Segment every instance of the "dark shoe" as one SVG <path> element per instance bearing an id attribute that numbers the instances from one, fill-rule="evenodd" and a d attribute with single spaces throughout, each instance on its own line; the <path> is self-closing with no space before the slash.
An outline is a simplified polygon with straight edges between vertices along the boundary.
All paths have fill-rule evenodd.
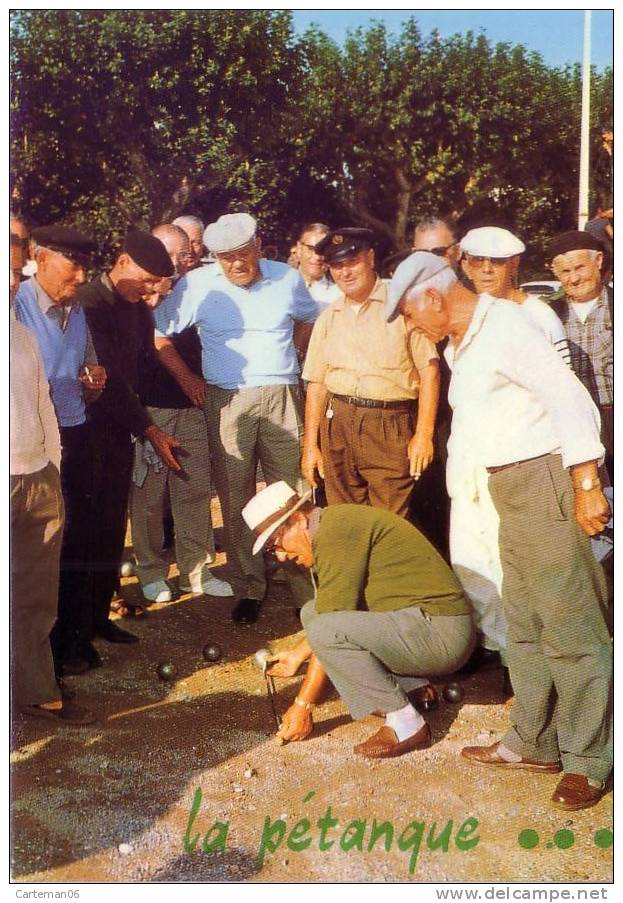
<path id="1" fill-rule="evenodd" d="M 510 677 L 509 669 L 506 667 L 501 668 L 503 672 L 502 687 L 502 695 L 504 700 L 510 699 L 514 694 Z"/>
<path id="2" fill-rule="evenodd" d="M 75 725 L 88 725 L 96 722 L 96 717 L 93 712 L 68 700 L 64 703 L 62 708 L 58 709 L 48 709 L 37 705 L 29 706 L 24 706 L 21 711 L 25 715 L 48 719 L 62 724 Z"/>
<path id="3" fill-rule="evenodd" d="M 119 627 L 111 621 L 107 621 L 102 625 L 95 628 L 95 635 L 111 643 L 120 644 L 130 644 L 139 642 L 139 638 L 135 635 Z"/>
<path id="4" fill-rule="evenodd" d="M 490 746 L 471 746 L 465 747 L 460 751 L 463 757 L 483 765 L 494 766 L 502 769 L 517 770 L 524 770 L 545 773 L 557 773 L 563 770 L 559 762 L 544 762 L 523 758 L 518 762 L 511 762 L 504 759 L 498 754 L 499 741 Z"/>
<path id="5" fill-rule="evenodd" d="M 243 598 L 237 604 L 234 608 L 231 615 L 233 621 L 238 623 L 249 624 L 254 623 L 258 619 L 261 602 L 255 599 Z"/>
<path id="6" fill-rule="evenodd" d="M 56 680 L 61 693 L 61 697 L 64 702 L 73 700 L 75 697 L 75 692 L 67 687 L 61 677 Z"/>
<path id="7" fill-rule="evenodd" d="M 67 676 L 78 675 L 86 673 L 90 668 L 89 662 L 83 657 L 76 656 L 62 662 L 61 669 L 62 674 Z"/>
<path id="8" fill-rule="evenodd" d="M 490 650 L 482 646 L 477 646 L 465 664 L 459 669 L 455 673 L 459 675 L 467 676 L 472 674 L 479 670 L 499 667 L 501 664 L 501 659 L 499 651 Z"/>
<path id="9" fill-rule="evenodd" d="M 81 657 L 84 657 L 92 669 L 101 667 L 103 663 L 101 658 L 98 652 L 91 642 L 86 642 L 80 649 Z"/>
<path id="10" fill-rule="evenodd" d="M 400 756 L 415 750 L 421 750 L 429 747 L 432 741 L 430 727 L 426 723 L 420 730 L 403 741 L 399 741 L 394 730 L 385 724 L 372 736 L 362 743 L 355 746 L 353 751 L 357 754 L 369 758 L 387 758 Z"/>
<path id="11" fill-rule="evenodd" d="M 439 695 L 437 690 L 431 683 L 417 688 L 407 693 L 407 697 L 412 705 L 420 712 L 427 712 L 436 708 L 439 703 Z"/>
<path id="12" fill-rule="evenodd" d="M 590 784 L 586 776 L 570 773 L 565 773 L 559 782 L 551 798 L 551 802 L 555 807 L 568 811 L 572 811 L 590 807 L 598 802 L 604 791 L 603 785 L 597 787 Z"/>

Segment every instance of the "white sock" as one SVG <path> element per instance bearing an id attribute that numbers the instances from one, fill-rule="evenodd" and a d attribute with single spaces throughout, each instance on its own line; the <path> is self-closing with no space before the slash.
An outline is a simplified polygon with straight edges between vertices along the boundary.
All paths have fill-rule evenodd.
<path id="1" fill-rule="evenodd" d="M 399 741 L 402 741 L 416 733 L 424 726 L 425 722 L 423 718 L 409 702 L 403 708 L 386 714 L 386 725 L 393 729 Z"/>
<path id="2" fill-rule="evenodd" d="M 504 746 L 501 742 L 497 749 L 497 754 L 503 759 L 511 763 L 517 763 L 521 761 L 522 757 L 518 754 Z"/>

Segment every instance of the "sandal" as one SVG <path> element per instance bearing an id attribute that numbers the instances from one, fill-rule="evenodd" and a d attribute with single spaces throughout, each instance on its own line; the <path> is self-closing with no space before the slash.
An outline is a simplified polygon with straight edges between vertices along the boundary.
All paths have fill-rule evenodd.
<path id="1" fill-rule="evenodd" d="M 132 618 L 141 617 L 146 614 L 146 610 L 145 606 L 139 604 L 133 605 L 122 599 L 114 599 L 110 605 L 110 611 L 122 617 Z"/>

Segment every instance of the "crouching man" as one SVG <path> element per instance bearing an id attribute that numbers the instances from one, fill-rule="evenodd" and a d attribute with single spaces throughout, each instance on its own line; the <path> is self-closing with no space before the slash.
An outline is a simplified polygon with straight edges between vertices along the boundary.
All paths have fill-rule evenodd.
<path id="1" fill-rule="evenodd" d="M 252 553 L 265 549 L 282 562 L 289 560 L 314 572 L 317 596 L 300 611 L 307 637 L 293 651 L 279 654 L 269 673 L 282 677 L 293 676 L 304 661 L 310 659 L 307 672 L 295 701 L 285 714 L 278 736 L 282 741 L 305 739 L 313 730 L 313 705 L 319 698 L 329 678 L 355 719 L 379 712 L 386 717 L 384 726 L 353 751 L 369 758 L 393 757 L 431 746 L 431 729 L 410 702 L 398 679 L 402 676 L 431 676 L 452 673 L 468 659 L 474 644 L 474 632 L 468 603 L 457 579 L 436 550 L 415 527 L 393 513 L 370 506 L 346 504 L 320 509 L 312 505 L 309 492 L 301 497 L 282 480 L 260 491 L 241 511 L 246 523 L 257 536 Z"/>

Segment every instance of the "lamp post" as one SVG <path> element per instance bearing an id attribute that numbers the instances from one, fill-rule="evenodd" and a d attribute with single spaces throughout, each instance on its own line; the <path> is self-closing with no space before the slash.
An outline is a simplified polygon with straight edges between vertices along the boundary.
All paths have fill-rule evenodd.
<path id="1" fill-rule="evenodd" d="M 584 14 L 584 31 L 583 54 L 582 83 L 581 128 L 580 163 L 578 205 L 578 229 L 582 231 L 588 219 L 589 211 L 590 124 L 590 87 L 591 69 L 590 65 L 591 49 L 591 11 L 586 10 Z"/>

